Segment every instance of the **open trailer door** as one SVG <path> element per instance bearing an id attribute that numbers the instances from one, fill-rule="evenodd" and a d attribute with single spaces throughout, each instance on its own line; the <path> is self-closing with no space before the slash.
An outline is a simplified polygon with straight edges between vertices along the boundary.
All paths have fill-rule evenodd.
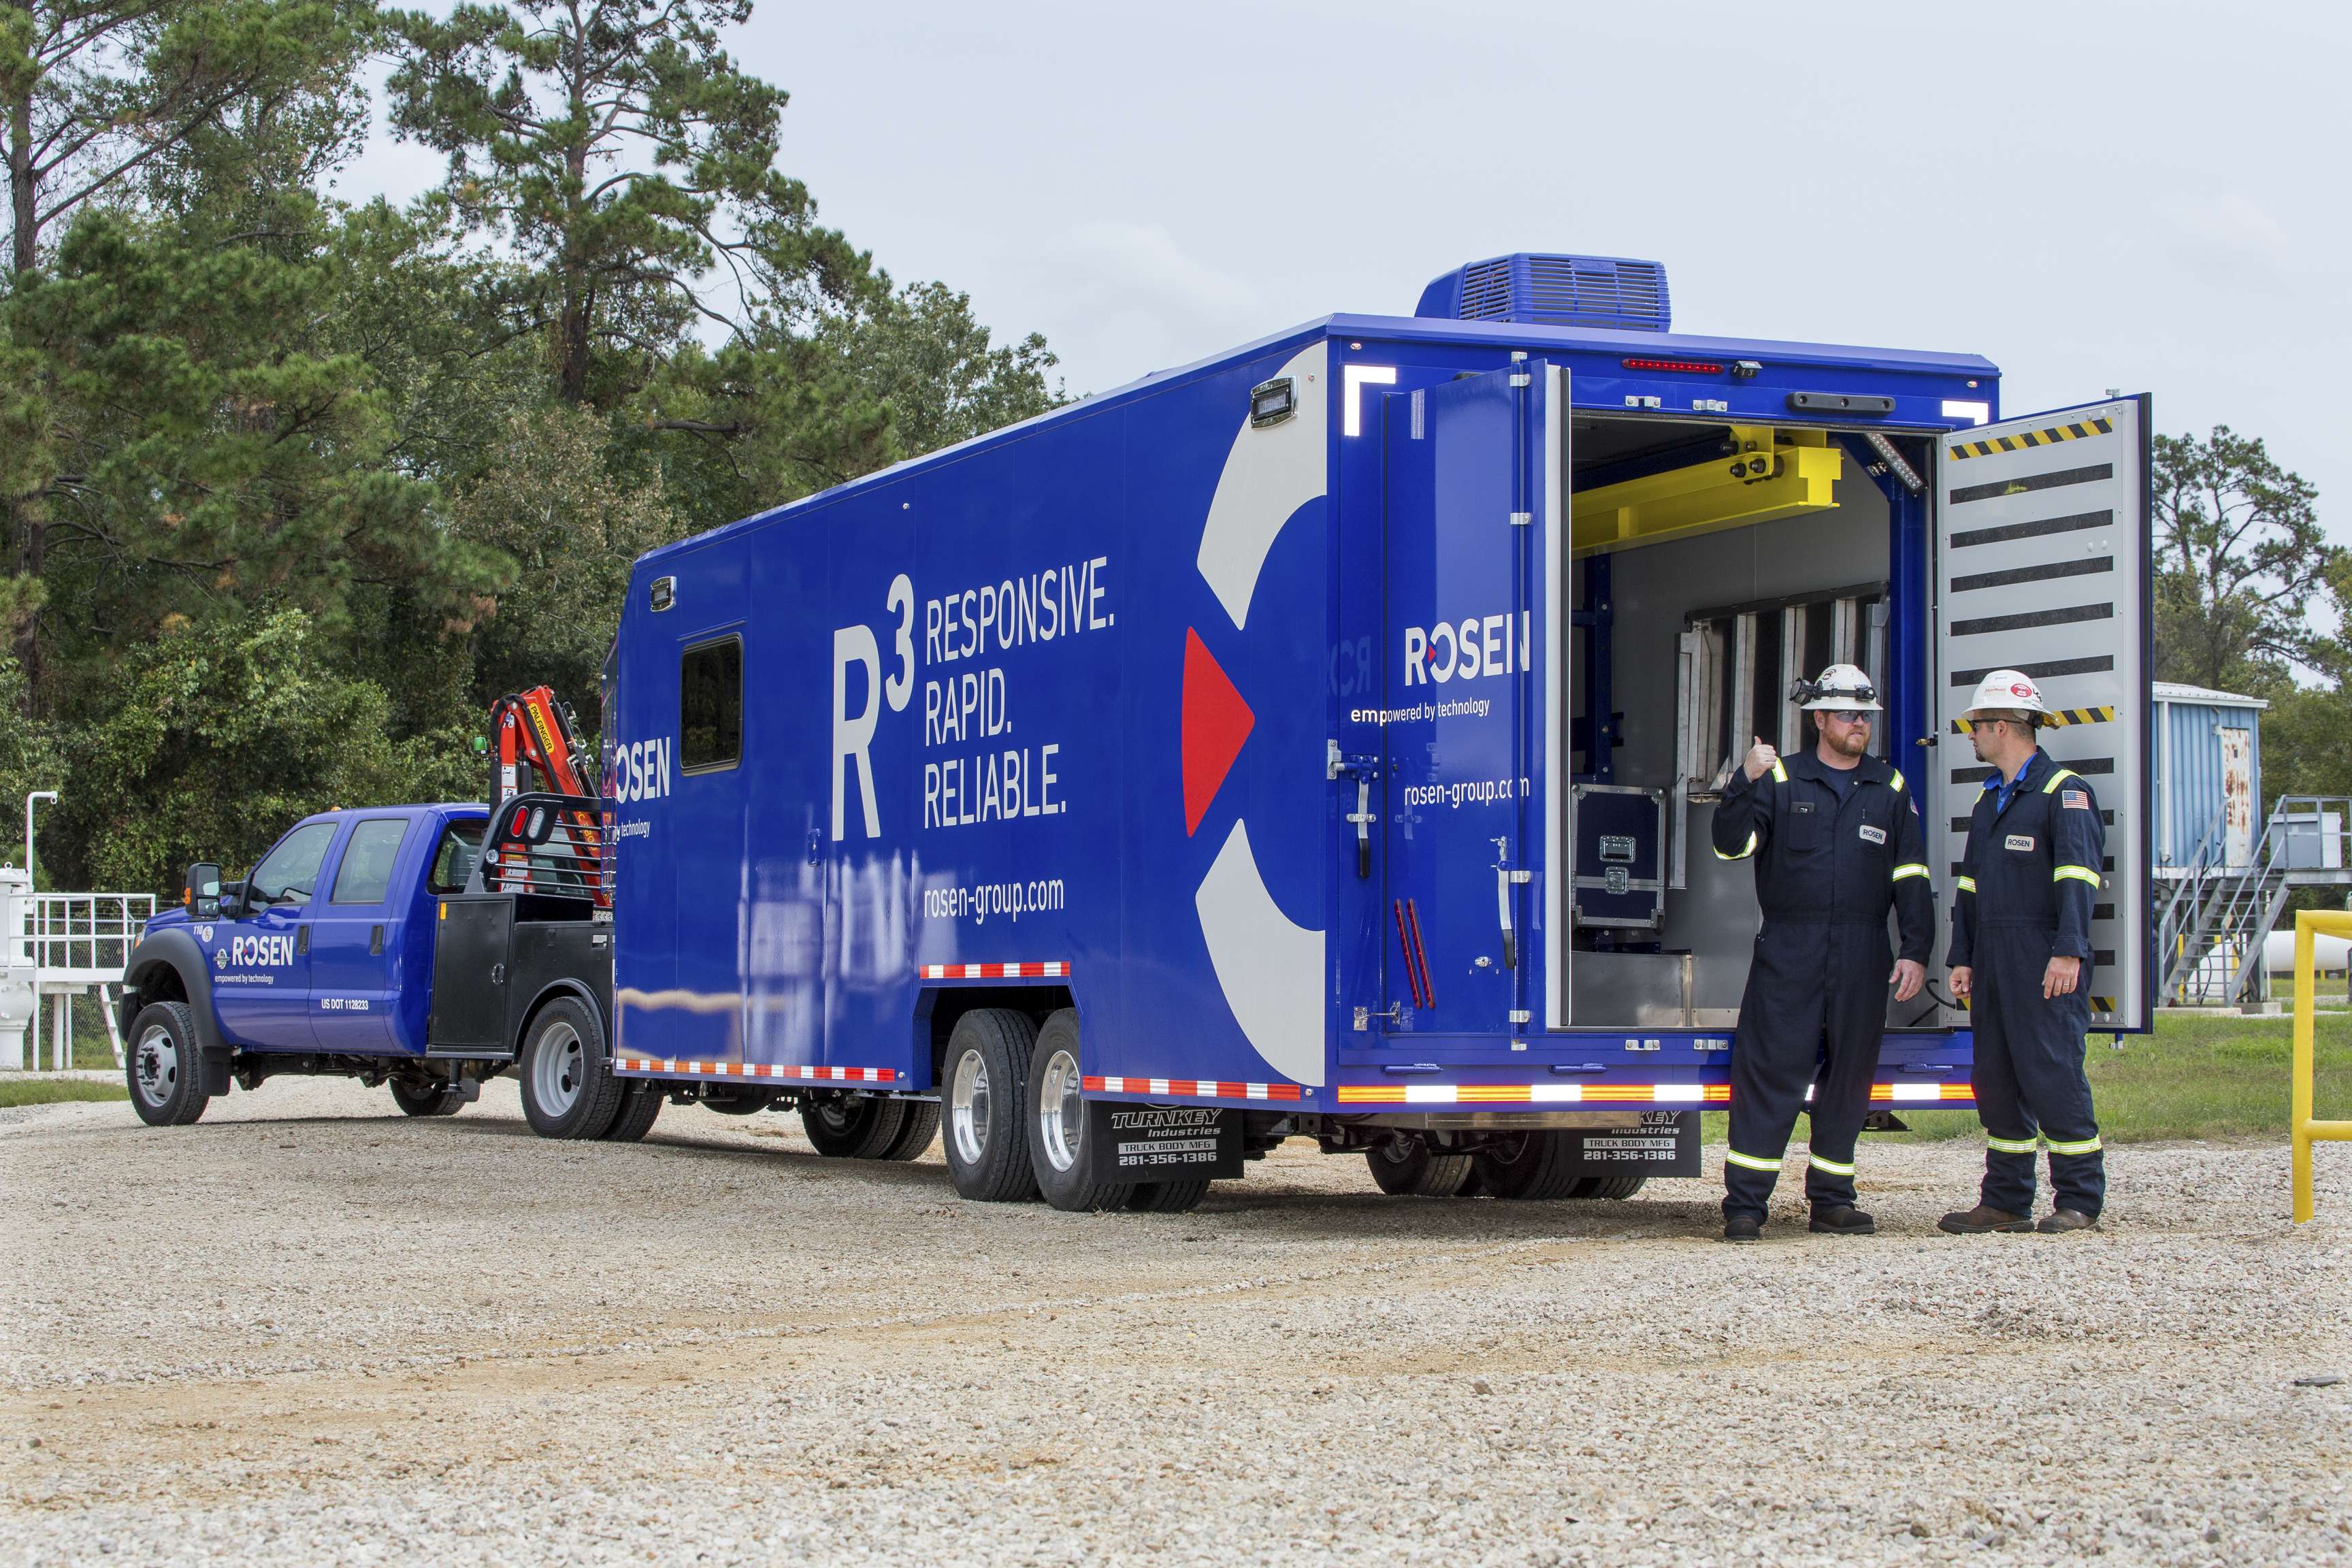
<path id="1" fill-rule="evenodd" d="M 2054 759 L 2090 781 L 2105 821 L 2105 859 L 2093 926 L 2092 1023 L 2095 1029 L 2144 1029 L 2154 1000 L 2148 850 L 2152 606 L 2148 399 L 2141 395 L 1950 433 L 1938 442 L 1936 531 L 1937 747 L 1931 840 L 1942 837 L 1939 910 L 1948 911 L 1971 809 L 1990 769 L 1976 763 L 1958 720 L 1976 685 L 1990 668 L 2015 668 L 2035 679 L 2054 715 L 2042 740 Z"/>
<path id="2" fill-rule="evenodd" d="M 1388 647 L 1403 657 L 1391 665 L 1385 742 L 1389 804 L 1384 888 L 1386 1042 L 1401 1046 L 1428 1035 L 1490 1035 L 1546 1026 L 1563 1004 L 1565 955 L 1559 939 L 1556 864 L 1565 796 L 1564 613 L 1566 371 L 1523 360 L 1508 368 L 1386 398 Z"/>

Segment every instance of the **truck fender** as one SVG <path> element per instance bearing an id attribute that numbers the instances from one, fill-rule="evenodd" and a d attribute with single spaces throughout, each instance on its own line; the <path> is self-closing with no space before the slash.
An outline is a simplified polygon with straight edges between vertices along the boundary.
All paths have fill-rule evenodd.
<path id="1" fill-rule="evenodd" d="M 608 1053 L 613 1046 L 613 1026 L 609 1009 L 591 986 L 575 978 L 562 977 L 550 981 L 535 994 L 521 1013 L 516 1034 L 509 1045 L 517 1063 L 520 1063 L 523 1047 L 532 1021 L 548 1002 L 560 995 L 569 995 L 582 1002 L 594 1014 L 604 1032 Z"/>
<path id="2" fill-rule="evenodd" d="M 175 974 L 191 1012 L 203 1068 L 203 1089 L 208 1095 L 226 1095 L 230 1091 L 233 1048 L 221 1036 L 216 1021 L 211 973 L 202 949 L 189 931 L 173 926 L 142 937 L 133 947 L 124 965 L 124 986 L 120 1009 L 120 1030 L 127 1041 L 136 1015 L 154 995 L 156 979 L 166 971 Z"/>

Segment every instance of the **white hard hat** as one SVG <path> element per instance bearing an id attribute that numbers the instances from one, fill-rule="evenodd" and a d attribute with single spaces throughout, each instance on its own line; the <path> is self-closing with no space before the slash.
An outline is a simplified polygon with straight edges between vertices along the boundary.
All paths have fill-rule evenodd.
<path id="1" fill-rule="evenodd" d="M 1840 663 L 1826 668 L 1816 681 L 1801 685 L 1800 695 L 1805 699 L 1801 704 L 1803 710 L 1880 711 L 1875 690 L 1866 673 L 1855 666 Z"/>
<path id="2" fill-rule="evenodd" d="M 2021 711 L 2045 715 L 2048 711 L 2038 686 L 2030 677 L 2019 670 L 2004 668 L 1990 671 L 1979 684 L 1962 717 L 1972 718 L 1980 711 Z"/>

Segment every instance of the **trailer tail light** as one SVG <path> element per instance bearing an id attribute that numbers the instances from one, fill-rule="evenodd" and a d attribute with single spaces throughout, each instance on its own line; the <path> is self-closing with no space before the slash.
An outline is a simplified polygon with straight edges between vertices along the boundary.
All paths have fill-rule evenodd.
<path id="1" fill-rule="evenodd" d="M 1634 371 L 1719 374 L 1726 367 L 1718 362 L 1638 357 L 1621 359 L 1621 365 L 1624 370 Z"/>

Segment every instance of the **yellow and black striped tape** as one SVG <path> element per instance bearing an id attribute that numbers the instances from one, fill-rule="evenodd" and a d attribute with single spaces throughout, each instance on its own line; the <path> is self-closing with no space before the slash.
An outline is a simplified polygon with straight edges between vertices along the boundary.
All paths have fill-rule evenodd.
<path id="1" fill-rule="evenodd" d="M 2095 1014 L 2112 1015 L 2118 1011 L 2117 998 L 2095 996 L 2091 997 L 2091 1009 Z"/>
<path id="2" fill-rule="evenodd" d="M 2050 727 L 2062 727 L 2114 721 L 2116 710 L 2111 705 L 2063 710 L 2052 710 L 2042 715 L 2042 724 Z M 1965 719 L 1952 721 L 1953 733 L 1965 735 L 1972 732 L 1972 722 Z"/>
<path id="3" fill-rule="evenodd" d="M 2107 418 L 2099 417 L 2042 429 L 1981 440 L 1955 443 L 1947 449 L 1954 459 L 1961 459 L 2052 445 L 2069 440 L 2113 433 L 2113 421 Z"/>

